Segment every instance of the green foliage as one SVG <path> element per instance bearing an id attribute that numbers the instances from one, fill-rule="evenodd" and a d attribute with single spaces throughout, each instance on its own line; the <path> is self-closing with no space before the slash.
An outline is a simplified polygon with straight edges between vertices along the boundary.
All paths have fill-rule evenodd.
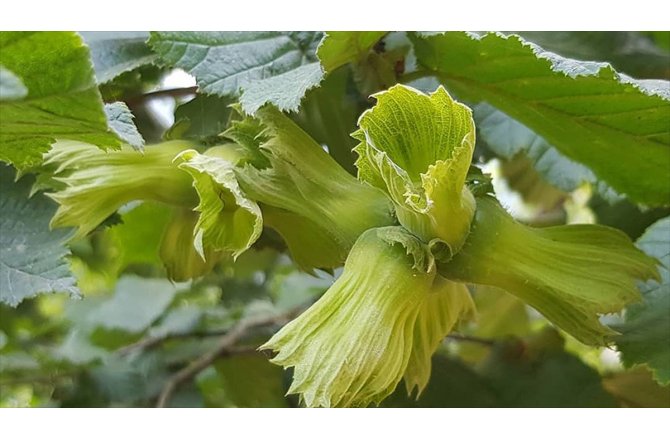
<path id="1" fill-rule="evenodd" d="M 49 231 L 48 224 L 56 209 L 55 203 L 41 194 L 28 198 L 30 182 L 25 178 L 17 182 L 13 182 L 14 173 L 6 166 L 0 166 L 0 211 L 2 215 L 0 219 L 0 281 L 0 302 L 14 306 L 26 299 L 41 293 L 68 292 L 74 295 L 78 294 L 74 278 L 70 275 L 65 257 L 70 253 L 63 243 L 71 233 L 67 230 Z"/>
<path id="2" fill-rule="evenodd" d="M 670 109 L 667 32 L 526 32 L 520 36 L 496 33 L 325 32 L 84 32 L 0 33 L 0 159 L 10 165 L 0 169 L 0 406 L 300 407 L 305 406 L 466 407 L 670 407 L 669 187 Z M 199 86 L 164 90 L 178 68 L 187 72 Z"/>
<path id="3" fill-rule="evenodd" d="M 667 205 L 670 201 L 670 190 L 665 176 L 670 166 L 670 156 L 667 151 L 670 140 L 667 129 L 667 116 L 670 109 L 670 96 L 665 81 L 638 81 L 617 73 L 609 64 L 566 59 L 529 44 L 517 36 L 504 36 L 492 33 L 481 36 L 464 33 L 446 33 L 441 35 L 412 37 L 419 63 L 463 98 L 488 102 L 535 131 L 565 155 L 590 167 L 594 173 L 620 193 L 624 193 L 637 202 L 655 205 Z"/>
<path id="4" fill-rule="evenodd" d="M 649 255 L 658 258 L 661 264 L 660 268 L 661 276 L 660 282 L 651 281 L 642 287 L 643 303 L 630 306 L 627 310 L 625 322 L 617 328 L 622 334 L 616 338 L 617 345 L 621 351 L 624 364 L 630 367 L 636 364 L 647 364 L 652 370 L 657 381 L 664 385 L 670 384 L 670 347 L 667 342 L 670 331 L 670 266 L 670 216 L 653 224 L 637 242 L 638 246 Z"/>
<path id="5" fill-rule="evenodd" d="M 111 104 L 105 104 L 104 110 L 107 117 L 110 129 L 114 131 L 119 138 L 129 145 L 138 150 L 141 150 L 144 145 L 144 140 L 139 132 L 133 122 L 133 115 L 125 104 L 121 102 L 116 102 Z"/>
<path id="6" fill-rule="evenodd" d="M 21 168 L 38 164 L 42 155 L 58 137 L 85 142 L 105 148 L 117 148 L 120 144 L 119 139 L 109 127 L 87 49 L 78 35 L 72 32 L 3 32 L 0 36 L 0 63 L 20 79 L 28 91 L 24 99 L 4 100 L 0 102 L 2 117 L 0 121 L 0 159 Z M 5 82 L 3 73 L 3 88 Z"/>
<path id="7" fill-rule="evenodd" d="M 317 55 L 325 71 L 329 73 L 341 66 L 351 63 L 357 62 L 367 54 L 368 50 L 388 32 L 380 31 L 355 32 L 349 31 L 332 31 L 326 33 L 317 51 Z"/>
<path id="8" fill-rule="evenodd" d="M 122 32 L 96 31 L 98 32 L 82 32 L 81 35 L 84 41 L 89 47 L 98 82 L 102 84 L 107 83 L 124 73 L 155 61 L 156 55 L 151 51 L 146 43 L 149 37 L 149 32 L 134 32 L 130 31 Z"/>
<path id="9" fill-rule="evenodd" d="M 604 390 L 599 374 L 574 356 L 563 351 L 561 338 L 554 334 L 547 342 L 539 339 L 512 339 L 496 343 L 479 368 L 474 369 L 456 359 L 436 355 L 433 359 L 433 375 L 423 395 L 415 401 L 410 400 L 399 393 L 394 394 L 383 405 L 393 407 L 510 407 L 525 408 L 548 407 L 615 407 L 615 399 Z M 559 338 L 553 342 L 553 337 Z"/>
<path id="10" fill-rule="evenodd" d="M 314 53 L 322 34 L 313 32 L 153 32 L 149 41 L 150 46 L 154 49 L 163 63 L 182 68 L 195 76 L 201 89 L 204 93 L 227 97 L 241 95 L 240 100 L 245 111 L 251 114 L 269 101 L 282 110 L 296 111 L 305 92 L 319 83 L 324 75 Z M 239 59 L 244 59 L 245 63 L 239 63 Z"/>
<path id="11" fill-rule="evenodd" d="M 177 107 L 175 111 L 175 123 L 166 136 L 171 139 L 192 139 L 208 144 L 215 144 L 221 142 L 220 134 L 226 129 L 231 117 L 231 111 L 230 106 L 233 101 L 215 96 L 201 95 L 188 102 Z"/>
<path id="12" fill-rule="evenodd" d="M 482 103 L 475 106 L 474 115 L 480 138 L 497 156 L 507 159 L 512 159 L 519 154 L 524 153 L 532 162 L 534 167 L 547 182 L 564 191 L 573 191 L 585 182 L 594 183 L 596 179 L 592 171 L 587 167 L 571 160 L 564 156 L 537 134 L 520 123 L 488 104 Z"/>

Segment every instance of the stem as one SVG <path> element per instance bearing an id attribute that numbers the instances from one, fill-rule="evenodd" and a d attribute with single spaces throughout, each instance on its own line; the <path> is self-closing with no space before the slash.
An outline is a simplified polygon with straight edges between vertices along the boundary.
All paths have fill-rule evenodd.
<path id="1" fill-rule="evenodd" d="M 134 106 L 149 100 L 162 97 L 170 97 L 177 98 L 196 94 L 198 90 L 198 86 L 194 86 L 190 87 L 178 88 L 160 90 L 139 95 L 124 100 L 129 107 Z"/>
<path id="2" fill-rule="evenodd" d="M 162 408 L 167 406 L 172 396 L 179 386 L 195 377 L 196 375 L 208 367 L 219 358 L 233 355 L 239 352 L 239 350 L 248 351 L 248 348 L 243 348 L 235 347 L 235 344 L 246 336 L 248 331 L 254 328 L 264 326 L 282 324 L 289 320 L 296 314 L 295 309 L 287 313 L 275 316 L 266 316 L 242 320 L 225 334 L 221 338 L 215 347 L 211 350 L 203 354 L 188 365 L 180 370 L 170 377 L 163 387 L 155 407 Z"/>

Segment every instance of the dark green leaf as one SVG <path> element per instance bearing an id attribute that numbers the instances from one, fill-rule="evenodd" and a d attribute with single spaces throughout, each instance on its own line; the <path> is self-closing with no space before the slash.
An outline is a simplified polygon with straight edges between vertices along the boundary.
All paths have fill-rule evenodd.
<path id="1" fill-rule="evenodd" d="M 177 286 L 169 281 L 161 279 L 146 279 L 133 276 L 126 276 L 118 282 L 113 296 L 91 312 L 88 319 L 92 323 L 107 329 L 117 329 L 132 333 L 141 332 L 154 322 L 166 309 L 172 301 L 177 291 Z"/>
<path id="2" fill-rule="evenodd" d="M 637 242 L 638 246 L 648 254 L 659 259 L 660 263 L 661 283 L 652 281 L 643 286 L 643 303 L 630 306 L 626 311 L 624 324 L 617 328 L 622 334 L 616 338 L 617 345 L 622 354 L 623 364 L 629 367 L 638 364 L 647 364 L 654 374 L 654 378 L 660 383 L 666 385 L 670 384 L 670 221 L 670 216 L 653 224 Z"/>
<path id="3" fill-rule="evenodd" d="M 617 70 L 638 78 L 670 78 L 670 52 L 658 46 L 651 40 L 639 32 L 622 31 L 610 32 L 591 32 L 577 31 L 557 32 L 520 32 L 521 37 L 540 45 L 545 49 L 567 57 L 583 60 L 605 61 L 611 63 Z"/>
<path id="4" fill-rule="evenodd" d="M 328 31 L 325 35 L 317 51 L 318 57 L 325 71 L 329 73 L 341 66 L 352 62 L 356 62 L 367 54 L 367 52 L 388 32 L 384 31 Z"/>
<path id="5" fill-rule="evenodd" d="M 366 104 L 365 100 L 361 101 L 358 92 L 353 88 L 352 73 L 350 69 L 341 69 L 328 75 L 318 88 L 309 91 L 301 104 L 300 110 L 293 118 L 304 130 L 318 142 L 327 146 L 329 152 L 341 166 L 351 173 L 355 174 L 355 155 L 352 150 L 356 143 L 350 134 L 356 130 L 358 116 L 365 108 L 360 104 Z"/>
<path id="6" fill-rule="evenodd" d="M 270 408 L 287 407 L 287 401 L 284 397 L 285 391 L 282 380 L 283 374 L 281 367 L 271 364 L 265 357 L 258 354 L 241 354 L 215 362 L 216 374 L 207 374 L 198 380 L 198 385 L 203 393 L 208 406 L 223 407 Z"/>
<path id="7" fill-rule="evenodd" d="M 177 107 L 175 111 L 175 124 L 166 135 L 167 138 L 174 139 L 194 139 L 209 144 L 220 143 L 219 134 L 223 132 L 227 127 L 231 113 L 230 105 L 232 100 L 215 96 L 201 95 L 188 102 Z"/>
<path id="8" fill-rule="evenodd" d="M 405 388 L 401 383 L 392 395 L 383 402 L 381 406 L 386 407 L 418 407 L 423 408 L 430 407 L 441 408 L 452 407 L 463 408 L 496 407 L 498 402 L 498 397 L 495 391 L 485 378 L 479 375 L 472 369 L 458 360 L 441 356 L 434 356 L 432 360 L 432 369 L 430 382 L 417 401 L 408 397 Z"/>
<path id="9" fill-rule="evenodd" d="M 546 334 L 540 334 L 537 341 L 532 340 L 525 342 L 511 341 L 497 345 L 493 350 L 482 371 L 499 395 L 498 407 L 615 407 L 615 401 L 603 388 L 599 374 L 576 357 L 563 351 L 559 335 L 554 342 L 552 336 L 545 342 Z"/>
<path id="10" fill-rule="evenodd" d="M 122 215 L 122 223 L 112 226 L 107 232 L 117 253 L 119 260 L 119 269 L 123 269 L 131 264 L 141 264 L 162 265 L 159 255 L 159 250 L 164 231 L 172 215 L 172 209 L 164 204 L 145 202 Z"/>
<path id="11" fill-rule="evenodd" d="M 0 301 L 14 307 L 27 298 L 33 297 L 41 293 L 66 292 L 77 296 L 78 292 L 65 257 L 70 253 L 64 244 L 71 231 L 62 229 L 50 231 L 49 222 L 56 209 L 56 204 L 42 194 L 38 194 L 28 199 L 31 183 L 25 178 L 17 182 L 13 182 L 14 174 L 8 166 L 0 166 L 0 248 Z"/>
<path id="12" fill-rule="evenodd" d="M 318 85 L 324 76 L 315 54 L 316 46 L 321 37 L 321 33 L 313 32 L 153 32 L 149 41 L 150 46 L 155 50 L 163 63 L 183 69 L 194 75 L 202 92 L 225 97 L 239 96 L 244 110 L 249 113 L 253 113 L 267 102 L 273 103 L 281 110 L 296 111 L 306 91 Z"/>
<path id="13" fill-rule="evenodd" d="M 138 130 L 133 121 L 134 117 L 128 108 L 125 103 L 119 102 L 109 104 L 105 104 L 104 109 L 108 120 L 109 126 L 116 134 L 119 138 L 137 150 L 141 150 L 143 147 L 145 142 Z"/>
<path id="14" fill-rule="evenodd" d="M 97 31 L 95 32 L 80 32 L 84 41 L 89 47 L 98 82 L 106 83 L 123 73 L 153 62 L 157 56 L 150 49 L 146 43 L 150 33 L 142 31 Z"/>
<path id="15" fill-rule="evenodd" d="M 670 110 L 670 89 L 667 82 L 655 80 L 637 81 L 616 72 L 608 64 L 570 60 L 548 52 L 517 37 L 491 33 L 480 37 L 473 34 L 451 32 L 426 37 L 412 36 L 418 61 L 428 70 L 461 96 L 474 101 L 486 101 L 530 128 L 565 155 L 591 168 L 595 174 L 619 192 L 641 203 L 661 205 L 670 203 L 670 187 L 667 183 L 667 171 L 670 167 L 670 126 L 667 121 Z"/>
<path id="16" fill-rule="evenodd" d="M 0 160 L 14 164 L 17 168 L 24 168 L 41 163 L 42 156 L 56 139 L 67 139 L 86 142 L 105 148 L 117 147 L 121 142 L 109 127 L 95 79 L 88 49 L 77 34 L 72 32 L 1 32 L 0 37 L 0 62 L 22 80 L 29 94 L 22 100 L 0 102 L 1 117 L 0 122 Z"/>
<path id="17" fill-rule="evenodd" d="M 540 175 L 550 183 L 564 191 L 572 191 L 585 182 L 595 182 L 595 176 L 589 168 L 567 158 L 550 145 L 540 136 L 519 122 L 493 107 L 485 103 L 480 103 L 474 109 L 474 116 L 479 136 L 494 153 L 506 159 L 511 159 L 519 153 L 527 155 Z"/>

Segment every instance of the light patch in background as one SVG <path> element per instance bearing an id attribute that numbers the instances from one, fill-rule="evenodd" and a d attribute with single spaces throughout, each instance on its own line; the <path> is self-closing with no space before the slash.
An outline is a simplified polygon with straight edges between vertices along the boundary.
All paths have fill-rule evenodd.
<path id="1" fill-rule="evenodd" d="M 178 100 L 170 96 L 157 97 L 148 101 L 146 105 L 152 115 L 159 124 L 167 129 L 174 124 L 174 112 L 177 105 L 188 101 L 193 98 L 181 99 Z M 174 69 L 162 78 L 159 86 L 155 91 L 185 88 L 196 86 L 196 82 L 195 77 L 180 69 Z"/>
<path id="2" fill-rule="evenodd" d="M 524 202 L 522 196 L 518 193 L 510 188 L 506 180 L 501 173 L 501 164 L 500 160 L 495 158 L 481 166 L 483 172 L 491 175 L 492 181 L 496 196 L 504 208 L 515 218 L 522 221 L 532 221 L 539 214 L 538 209 L 535 209 Z"/>

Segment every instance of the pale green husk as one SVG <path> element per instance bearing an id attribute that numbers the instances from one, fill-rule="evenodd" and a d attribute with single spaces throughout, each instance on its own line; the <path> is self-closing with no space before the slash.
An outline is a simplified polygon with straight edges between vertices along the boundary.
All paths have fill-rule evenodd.
<path id="1" fill-rule="evenodd" d="M 454 287 L 454 283 L 436 277 L 435 266 L 427 247 L 401 227 L 373 228 L 362 234 L 350 252 L 341 276 L 317 303 L 274 335 L 261 349 L 271 349 L 279 352 L 272 361 L 287 368 L 292 367 L 294 374 L 289 393 L 299 393 L 307 407 L 333 407 L 366 406 L 373 402 L 378 403 L 392 392 L 404 375 L 408 383 L 408 389 L 425 386 L 430 370 L 430 357 L 457 318 L 470 310 L 471 302 L 466 292 Z M 434 308 L 439 306 L 454 306 L 453 312 Z"/>
<path id="2" fill-rule="evenodd" d="M 537 229 L 525 226 L 517 222 L 490 196 L 477 200 L 477 211 L 468 239 L 460 252 L 449 263 L 439 265 L 439 270 L 445 277 L 462 282 L 490 285 L 502 288 L 531 305 L 556 325 L 584 343 L 594 345 L 605 345 L 614 332 L 599 321 L 599 315 L 620 312 L 625 305 L 640 299 L 636 281 L 658 277 L 657 261 L 637 249 L 626 235 L 618 230 L 598 225 L 570 225 Z"/>
<path id="3" fill-rule="evenodd" d="M 377 99 L 376 105 L 362 114 L 358 122 L 360 129 L 351 135 L 360 142 L 355 149 L 359 156 L 356 164 L 359 170 L 358 178 L 385 191 L 394 202 L 397 216 L 401 224 L 425 241 L 438 239 L 449 245 L 451 252 L 457 252 L 467 235 L 475 207 L 475 200 L 465 183 L 475 144 L 475 129 L 471 111 L 468 107 L 453 100 L 441 85 L 432 95 L 426 95 L 408 86 L 398 85 L 373 96 Z"/>
<path id="4" fill-rule="evenodd" d="M 261 211 L 257 203 L 247 197 L 238 184 L 234 169 L 236 161 L 242 156 L 237 151 L 236 146 L 233 144 L 211 148 L 203 155 L 194 150 L 187 150 L 178 155 L 175 161 L 179 163 L 179 168 L 189 173 L 193 179 L 193 184 L 198 194 L 200 202 L 196 209 L 200 214 L 194 229 L 194 245 L 199 254 L 205 259 L 205 246 L 213 250 L 229 252 L 235 259 L 256 241 L 262 232 L 263 222 Z"/>
<path id="5" fill-rule="evenodd" d="M 393 224 L 391 204 L 381 191 L 359 181 L 348 173 L 306 133 L 285 115 L 272 106 L 265 106 L 257 111 L 254 117 L 247 117 L 235 122 L 224 134 L 247 150 L 245 165 L 234 169 L 243 192 L 258 202 L 264 212 L 269 212 L 265 224 L 276 229 L 287 242 L 296 263 L 306 270 L 337 267 L 343 263 L 347 254 L 360 234 L 369 228 Z M 304 227 L 298 237 L 295 232 L 296 224 Z M 321 241 L 325 242 L 325 246 L 313 246 Z"/>
<path id="6" fill-rule="evenodd" d="M 194 207 L 197 202 L 197 197 L 188 174 L 178 169 L 173 162 L 175 155 L 192 145 L 183 141 L 172 141 L 145 147 L 143 154 L 125 146 L 121 151 L 105 152 L 94 146 L 75 142 L 64 141 L 54 144 L 51 151 L 45 155 L 44 166 L 46 173 L 37 183 L 42 186 L 49 186 L 54 183 L 58 191 L 47 195 L 54 199 L 60 206 L 51 221 L 51 227 L 65 227 L 70 226 L 78 228 L 73 238 L 80 238 L 86 235 L 122 206 L 132 200 L 151 200 L 182 207 Z"/>
<path id="7" fill-rule="evenodd" d="M 172 218 L 165 228 L 161 242 L 159 254 L 164 265 L 169 279 L 179 282 L 199 277 L 209 273 L 212 269 L 226 254 L 208 247 L 198 251 L 194 245 L 193 239 L 195 226 L 198 221 L 198 214 L 189 209 L 181 208 L 175 208 Z"/>
<path id="8" fill-rule="evenodd" d="M 437 274 L 433 284 L 431 291 L 426 294 L 419 311 L 414 330 L 414 341 L 412 351 L 408 365 L 404 375 L 404 380 L 408 395 L 417 389 L 417 399 L 430 380 L 432 363 L 431 358 L 444 338 L 448 335 L 459 321 L 472 318 L 475 312 L 475 306 L 469 291 L 464 284 L 450 281 Z"/>

